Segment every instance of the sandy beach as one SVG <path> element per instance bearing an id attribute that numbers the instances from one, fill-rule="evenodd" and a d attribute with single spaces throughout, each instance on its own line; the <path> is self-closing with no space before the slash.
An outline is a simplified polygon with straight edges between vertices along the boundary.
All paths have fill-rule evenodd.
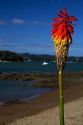
<path id="1" fill-rule="evenodd" d="M 14 102 L 10 102 L 3 104 L 5 105 L 0 105 L 0 125 L 40 125 L 47 125 L 45 124 L 52 125 L 59 125 L 59 109 L 58 111 L 59 103 L 59 96 L 58 79 L 57 74 L 36 74 L 2 74 L 1 72 L 0 77 L 1 79 L 5 80 L 9 78 L 16 80 L 15 79 L 21 80 L 19 79 L 22 78 L 22 80 L 30 80 L 35 79 L 37 82 L 35 86 L 40 87 L 50 87 L 54 88 L 53 91 L 44 93 L 44 94 L 34 99 L 27 102 L 18 102 L 20 101 Z M 83 119 L 83 72 L 78 72 L 80 73 L 67 73 L 63 75 L 65 75 L 63 83 L 64 96 L 65 108 L 65 123 L 68 125 L 82 125 Z"/>
<path id="2" fill-rule="evenodd" d="M 43 112 L 38 114 L 38 115 L 28 117 L 28 116 L 24 118 L 20 119 L 17 120 L 10 124 L 8 125 L 59 125 L 59 111 L 58 107 L 50 109 L 49 109 Z M 65 104 L 65 124 L 68 125 L 83 125 L 83 97 L 79 98 L 79 99 Z"/>
<path id="3" fill-rule="evenodd" d="M 59 102 L 59 98 L 58 89 L 56 89 L 56 91 L 48 93 L 46 93 L 35 99 L 26 103 L 20 103 L 8 104 L 0 106 L 0 125 L 40 125 L 47 125 L 45 124 L 52 125 L 59 125 L 59 112 L 58 108 Z M 65 123 L 68 125 L 82 125 L 83 123 L 83 85 L 82 83 L 78 83 L 80 84 L 73 85 L 65 89 L 64 87 L 64 93 L 65 111 Z"/>

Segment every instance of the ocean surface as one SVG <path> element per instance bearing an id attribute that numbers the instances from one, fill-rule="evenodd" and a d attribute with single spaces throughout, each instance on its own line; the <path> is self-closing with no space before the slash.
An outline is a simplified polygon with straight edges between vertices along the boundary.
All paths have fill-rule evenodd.
<path id="1" fill-rule="evenodd" d="M 46 92 L 52 91 L 54 89 L 48 88 L 31 88 L 27 86 L 25 86 L 25 84 L 29 85 L 30 84 L 34 84 L 34 81 L 22 81 L 6 80 L 0 80 L 0 105 L 1 105 L 6 102 L 14 101 L 18 100 L 25 101 L 36 98 L 37 97 Z M 54 62 L 47 62 L 47 64 L 42 63 L 44 62 L 38 61 L 39 62 L 33 61 L 29 61 L 31 62 L 0 62 L 0 72 L 25 72 L 23 73 L 30 72 L 57 72 L 57 70 L 56 63 Z M 83 64 L 81 63 L 67 63 L 64 71 L 67 72 L 76 72 L 83 71 Z"/>
<path id="2" fill-rule="evenodd" d="M 43 62 L 41 61 L 28 61 L 30 62 L 26 61 L 28 62 L 0 62 L 0 72 L 57 72 L 57 70 L 56 63 L 54 62 L 46 62 L 49 64 L 43 65 Z M 83 63 L 67 63 L 65 68 L 64 71 L 69 72 L 83 71 Z"/>

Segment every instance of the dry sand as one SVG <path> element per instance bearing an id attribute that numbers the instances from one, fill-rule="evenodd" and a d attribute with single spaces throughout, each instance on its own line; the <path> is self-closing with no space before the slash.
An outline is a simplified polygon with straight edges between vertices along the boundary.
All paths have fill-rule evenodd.
<path id="1" fill-rule="evenodd" d="M 0 106 L 0 125 L 59 125 L 59 120 L 58 99 L 59 101 L 58 94 L 58 90 L 54 91 L 56 92 L 47 93 L 36 99 L 27 103 L 18 104 L 20 103 L 11 104 Z M 68 87 L 69 88 L 64 89 L 64 93 L 65 109 L 65 124 L 68 125 L 83 125 L 83 84 L 80 83 L 80 84 Z"/>
<path id="2" fill-rule="evenodd" d="M 32 116 L 28 116 L 21 119 L 17 119 L 17 120 L 10 124 L 8 125 L 59 125 L 59 110 L 57 106 L 56 108 L 52 108 L 42 112 L 36 115 Z M 77 100 L 70 102 L 66 103 L 65 106 L 65 125 L 83 125 L 83 97 L 82 97 Z"/>
<path id="3" fill-rule="evenodd" d="M 11 102 L 7 104 L 0 106 L 0 125 L 59 125 L 59 112 L 58 108 L 59 102 L 59 94 L 58 85 L 55 89 L 55 91 L 48 93 L 46 93 L 35 99 L 29 102 L 25 103 L 18 102 L 12 103 Z M 69 73 L 71 74 L 64 74 L 68 76 L 66 77 L 65 75 L 66 81 L 64 85 L 64 93 L 65 111 L 65 125 L 83 125 L 83 72 L 82 74 L 78 73 L 79 74 L 73 73 L 74 74 Z M 72 81 L 71 79 L 72 77 Z"/>

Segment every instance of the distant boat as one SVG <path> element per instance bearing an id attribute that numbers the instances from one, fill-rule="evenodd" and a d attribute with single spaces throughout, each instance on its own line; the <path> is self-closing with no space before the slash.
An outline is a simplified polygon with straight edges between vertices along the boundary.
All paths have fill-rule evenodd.
<path id="1" fill-rule="evenodd" d="M 31 62 L 31 59 L 28 59 L 28 62 Z"/>
<path id="2" fill-rule="evenodd" d="M 48 63 L 44 61 L 42 64 L 43 65 L 48 65 Z"/>

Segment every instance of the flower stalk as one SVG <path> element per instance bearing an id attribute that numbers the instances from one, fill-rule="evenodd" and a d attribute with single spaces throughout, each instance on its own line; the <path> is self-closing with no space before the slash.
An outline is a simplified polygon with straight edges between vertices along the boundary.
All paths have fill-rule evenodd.
<path id="1" fill-rule="evenodd" d="M 63 91 L 63 82 L 62 78 L 63 70 L 64 69 L 67 57 L 69 48 L 69 46 L 72 42 L 72 38 L 71 34 L 73 33 L 74 29 L 73 30 L 73 25 L 76 25 L 72 23 L 74 22 L 72 21 L 76 21 L 78 19 L 73 16 L 69 16 L 67 12 L 66 7 L 64 10 L 59 12 L 58 16 L 60 17 L 52 19 L 55 21 L 52 25 L 53 25 L 52 32 L 52 37 L 54 44 L 54 46 L 56 50 L 56 60 L 59 73 L 59 99 L 60 97 L 59 103 L 60 101 L 59 105 L 60 121 L 60 125 L 64 125 L 64 106 Z"/>
<path id="2" fill-rule="evenodd" d="M 60 125 L 64 125 L 64 104 L 63 91 L 63 85 L 62 72 L 63 72 L 62 68 L 60 69 L 59 70 L 59 107 L 60 121 Z"/>

